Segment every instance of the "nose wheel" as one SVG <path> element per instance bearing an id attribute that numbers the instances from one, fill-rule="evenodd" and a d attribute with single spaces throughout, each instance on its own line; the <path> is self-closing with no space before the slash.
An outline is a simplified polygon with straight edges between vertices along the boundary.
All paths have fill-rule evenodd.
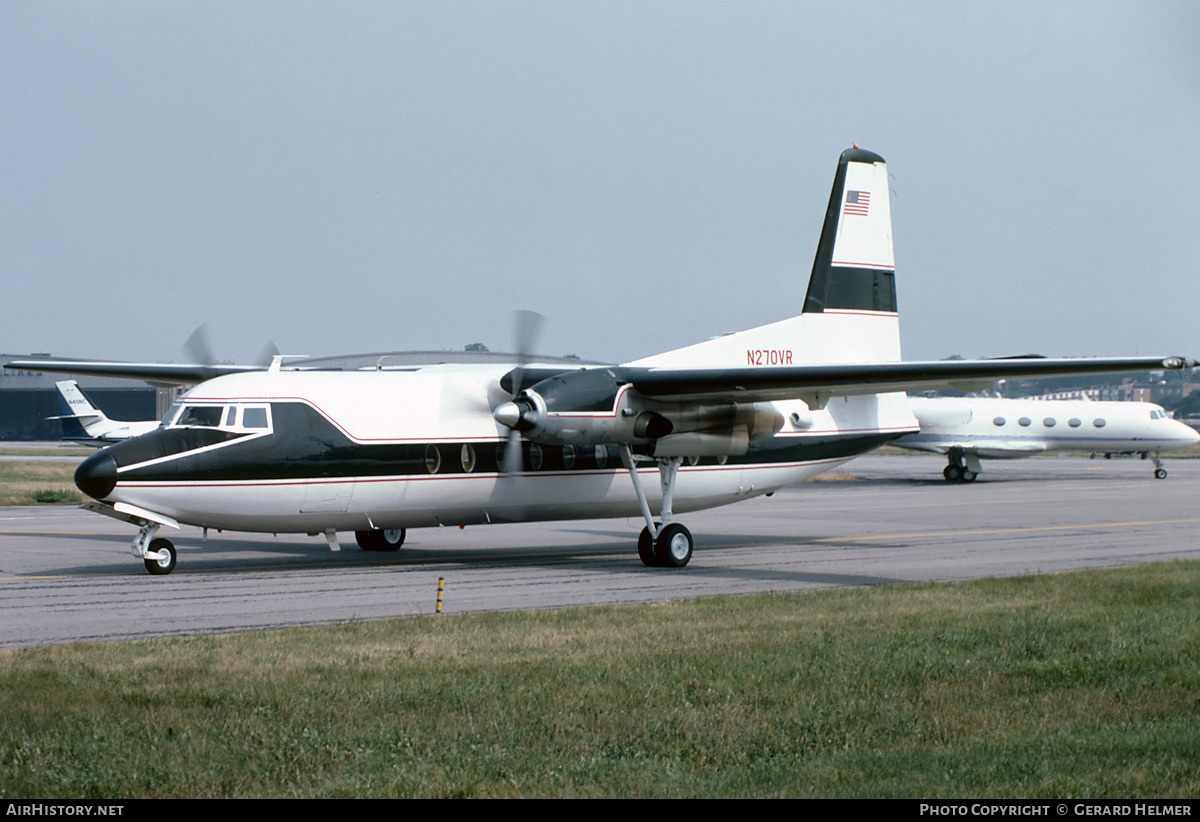
<path id="1" fill-rule="evenodd" d="M 145 567 L 151 575 L 168 575 L 175 569 L 177 558 L 176 549 L 170 541 L 164 538 L 157 538 L 151 541 L 148 552 L 144 560 Z"/>

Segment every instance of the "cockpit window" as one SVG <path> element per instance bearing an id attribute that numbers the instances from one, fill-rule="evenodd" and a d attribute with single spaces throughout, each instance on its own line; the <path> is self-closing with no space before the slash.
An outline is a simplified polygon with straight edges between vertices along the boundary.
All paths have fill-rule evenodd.
<path id="1" fill-rule="evenodd" d="M 178 402 L 171 406 L 163 417 L 159 427 L 165 428 L 171 425 L 179 413 L 181 406 Z"/>
<path id="2" fill-rule="evenodd" d="M 204 406 L 195 405 L 191 406 L 184 406 L 182 412 L 173 425 L 181 426 L 216 427 L 220 425 L 224 409 L 223 406 Z"/>
<path id="3" fill-rule="evenodd" d="M 262 429 L 269 428 L 267 413 L 266 407 L 248 407 L 243 410 L 242 427 L 249 429 Z"/>
<path id="4" fill-rule="evenodd" d="M 269 405 L 247 405 L 235 404 L 209 405 L 181 403 L 170 410 L 163 418 L 162 427 L 198 427 L 217 428 L 232 432 L 269 432 L 271 428 L 271 414 Z"/>

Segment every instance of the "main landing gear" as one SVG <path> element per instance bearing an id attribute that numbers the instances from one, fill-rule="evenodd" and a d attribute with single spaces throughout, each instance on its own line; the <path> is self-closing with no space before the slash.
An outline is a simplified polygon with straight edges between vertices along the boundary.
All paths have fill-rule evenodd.
<path id="1" fill-rule="evenodd" d="M 965 455 L 960 449 L 954 448 L 947 453 L 949 463 L 943 471 L 944 480 L 955 482 L 973 482 L 980 472 L 981 468 L 977 457 L 973 455 Z"/>
<path id="2" fill-rule="evenodd" d="M 381 551 L 390 552 L 399 550 L 403 543 L 406 535 L 406 529 L 394 529 L 368 530 L 355 531 L 355 539 L 360 548 L 365 551 Z"/>
<path id="3" fill-rule="evenodd" d="M 663 494 L 660 524 L 654 521 L 629 448 L 622 444 L 620 451 L 622 461 L 629 473 L 645 520 L 647 524 L 640 534 L 638 542 L 638 552 L 643 564 L 649 567 L 666 567 L 677 568 L 686 566 L 690 560 L 693 552 L 693 541 L 690 532 L 681 524 L 672 521 L 672 504 L 676 481 L 682 457 L 674 457 L 656 460 L 659 471 Z"/>

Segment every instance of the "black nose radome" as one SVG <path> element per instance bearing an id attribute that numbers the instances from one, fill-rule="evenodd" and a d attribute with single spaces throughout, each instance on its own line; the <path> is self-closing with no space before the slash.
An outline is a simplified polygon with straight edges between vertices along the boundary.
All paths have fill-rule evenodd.
<path id="1" fill-rule="evenodd" d="M 78 467 L 74 476 L 75 483 L 79 489 L 89 496 L 98 500 L 102 499 L 109 495 L 115 488 L 117 475 L 117 464 L 110 455 L 101 451 L 88 457 Z"/>

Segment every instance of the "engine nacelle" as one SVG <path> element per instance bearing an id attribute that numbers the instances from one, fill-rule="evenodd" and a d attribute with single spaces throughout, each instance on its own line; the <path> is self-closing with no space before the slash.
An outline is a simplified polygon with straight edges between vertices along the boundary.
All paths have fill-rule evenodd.
<path id="1" fill-rule="evenodd" d="M 624 444 L 638 447 L 656 442 L 655 454 L 699 456 L 745 453 L 749 443 L 770 438 L 783 427 L 784 419 L 771 403 L 666 403 L 645 398 L 619 379 L 612 369 L 600 368 L 565 373 L 546 379 L 521 392 L 512 402 L 501 405 L 493 413 L 498 422 L 523 433 L 528 440 L 545 444 L 588 446 L 600 444 Z"/>

